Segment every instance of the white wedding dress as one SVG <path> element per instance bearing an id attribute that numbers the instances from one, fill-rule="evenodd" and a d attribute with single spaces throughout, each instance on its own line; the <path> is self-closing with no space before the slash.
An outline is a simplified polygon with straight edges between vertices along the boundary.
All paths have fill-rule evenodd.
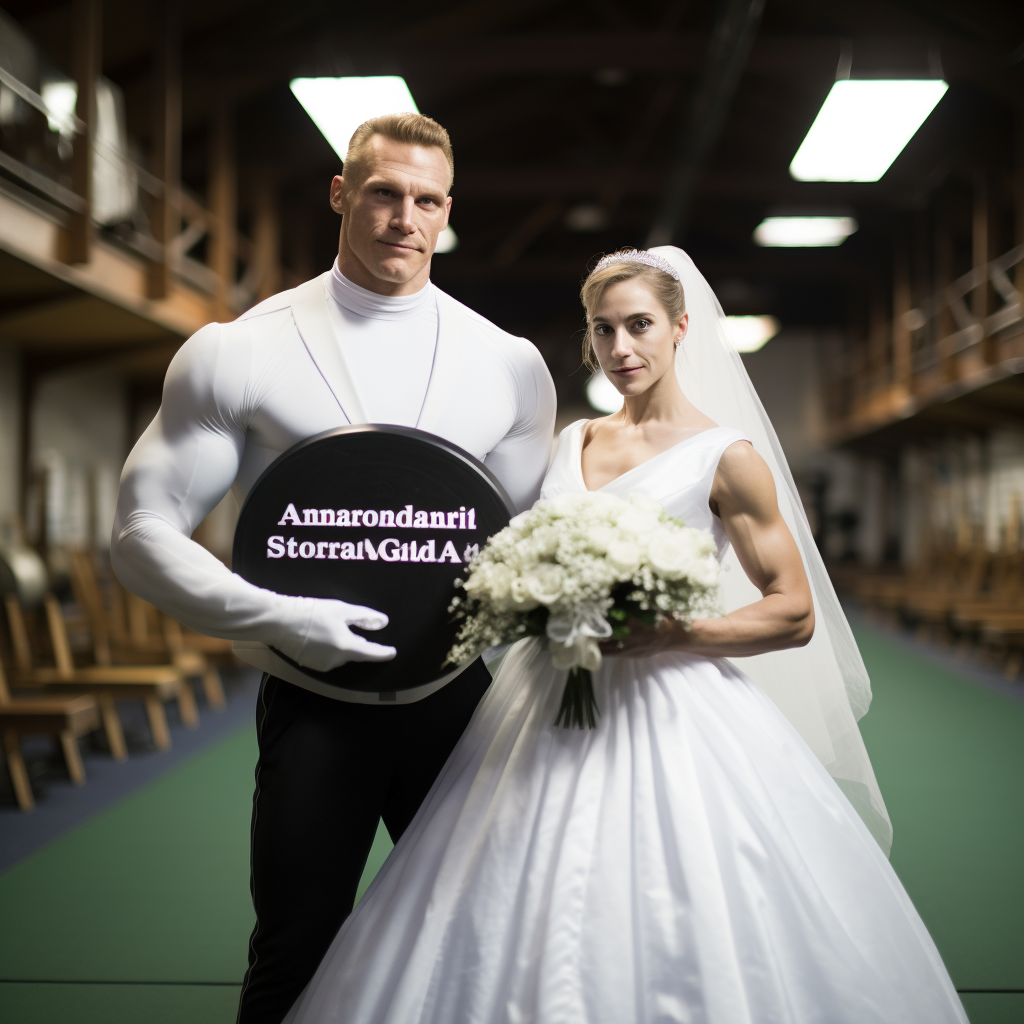
<path id="1" fill-rule="evenodd" d="M 814 754 L 766 694 L 727 661 L 673 652 L 645 659 L 608 658 L 593 678 L 601 717 L 593 731 L 554 727 L 566 673 L 554 670 L 541 640 L 529 639 L 514 646 L 421 809 L 325 956 L 316 974 L 285 1020 L 291 1024 L 776 1024 L 964 1024 L 966 1017 L 934 944 L 878 844 Z M 728 543 L 707 502 L 719 457 L 742 434 L 722 427 L 697 434 L 601 488 L 622 497 L 642 490 L 692 526 L 712 529 L 723 553 Z M 564 430 L 541 496 L 582 490 L 581 421 Z"/>

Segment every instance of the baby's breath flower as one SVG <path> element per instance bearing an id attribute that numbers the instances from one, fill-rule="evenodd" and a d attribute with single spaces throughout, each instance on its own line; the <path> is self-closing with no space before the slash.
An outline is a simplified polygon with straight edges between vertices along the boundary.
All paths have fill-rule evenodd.
<path id="1" fill-rule="evenodd" d="M 468 565 L 465 580 L 455 581 L 466 597 L 454 596 L 449 610 L 463 623 L 448 660 L 459 665 L 488 647 L 542 633 L 549 614 L 563 623 L 574 621 L 585 608 L 588 621 L 601 623 L 618 601 L 685 621 L 716 611 L 717 552 L 710 532 L 693 530 L 670 516 L 649 496 L 633 493 L 627 501 L 606 493 L 579 492 L 539 501 L 493 537 Z M 596 645 L 591 639 L 572 648 L 590 665 L 595 659 Z M 567 657 L 564 644 L 558 653 L 560 661 Z"/>

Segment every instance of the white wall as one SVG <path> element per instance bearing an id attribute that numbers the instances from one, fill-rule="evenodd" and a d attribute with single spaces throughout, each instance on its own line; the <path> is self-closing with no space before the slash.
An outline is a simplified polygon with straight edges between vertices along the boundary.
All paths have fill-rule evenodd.
<path id="1" fill-rule="evenodd" d="M 128 434 L 126 388 L 121 377 L 97 371 L 67 371 L 44 377 L 36 394 L 32 417 L 32 468 L 45 477 L 47 535 L 52 544 L 79 547 L 92 543 L 100 549 L 108 548 L 119 478 L 126 453 Z M 37 536 L 40 492 L 37 488 L 30 501 L 28 530 Z"/>
<path id="2" fill-rule="evenodd" d="M 821 361 L 823 348 L 830 342 L 829 334 L 809 330 L 785 328 L 757 352 L 742 356 L 747 371 L 770 418 L 795 476 L 814 466 L 825 442 L 825 421 Z"/>

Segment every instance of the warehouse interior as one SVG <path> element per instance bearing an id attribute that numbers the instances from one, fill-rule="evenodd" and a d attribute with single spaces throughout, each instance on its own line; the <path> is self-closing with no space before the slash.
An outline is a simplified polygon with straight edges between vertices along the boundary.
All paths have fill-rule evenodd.
<path id="1" fill-rule="evenodd" d="M 59 743 L 15 738 L 23 765 L 0 783 L 0 829 L 9 836 L 0 867 L 0 999 L 19 1021 L 233 1020 L 249 927 L 247 846 L 257 674 L 233 660 L 228 642 L 191 634 L 122 590 L 109 570 L 110 535 L 122 464 L 159 407 L 166 367 L 188 336 L 331 268 L 340 224 L 327 192 L 343 161 L 289 86 L 298 79 L 401 76 L 419 109 L 448 128 L 456 156 L 450 233 L 430 272 L 439 288 L 540 350 L 558 389 L 558 426 L 610 411 L 581 359 L 580 283 L 600 255 L 625 246 L 682 245 L 715 290 L 792 468 L 816 541 L 852 620 L 874 684 L 876 704 L 861 725 L 895 824 L 893 863 L 935 937 L 973 1024 L 1024 1019 L 1023 888 L 1016 860 L 1024 835 L 1020 789 L 1024 682 L 1024 9 L 1006 0 L 844 0 L 824 7 L 809 0 L 657 0 L 639 7 L 616 0 L 396 3 L 386 9 L 312 0 L 0 0 L 0 560 L 7 615 L 0 633 L 0 712 L 31 671 L 104 671 L 105 700 L 71 711 Z M 883 173 L 856 181 L 797 176 L 795 156 L 834 85 L 856 82 L 943 82 L 942 95 Z M 229 493 L 195 537 L 228 565 L 239 504 Z M 110 696 L 121 647 L 152 669 L 125 698 Z M 838 232 L 826 241 L 773 238 L 771 227 L 787 220 Z M 366 878 L 391 845 L 382 830 Z"/>

